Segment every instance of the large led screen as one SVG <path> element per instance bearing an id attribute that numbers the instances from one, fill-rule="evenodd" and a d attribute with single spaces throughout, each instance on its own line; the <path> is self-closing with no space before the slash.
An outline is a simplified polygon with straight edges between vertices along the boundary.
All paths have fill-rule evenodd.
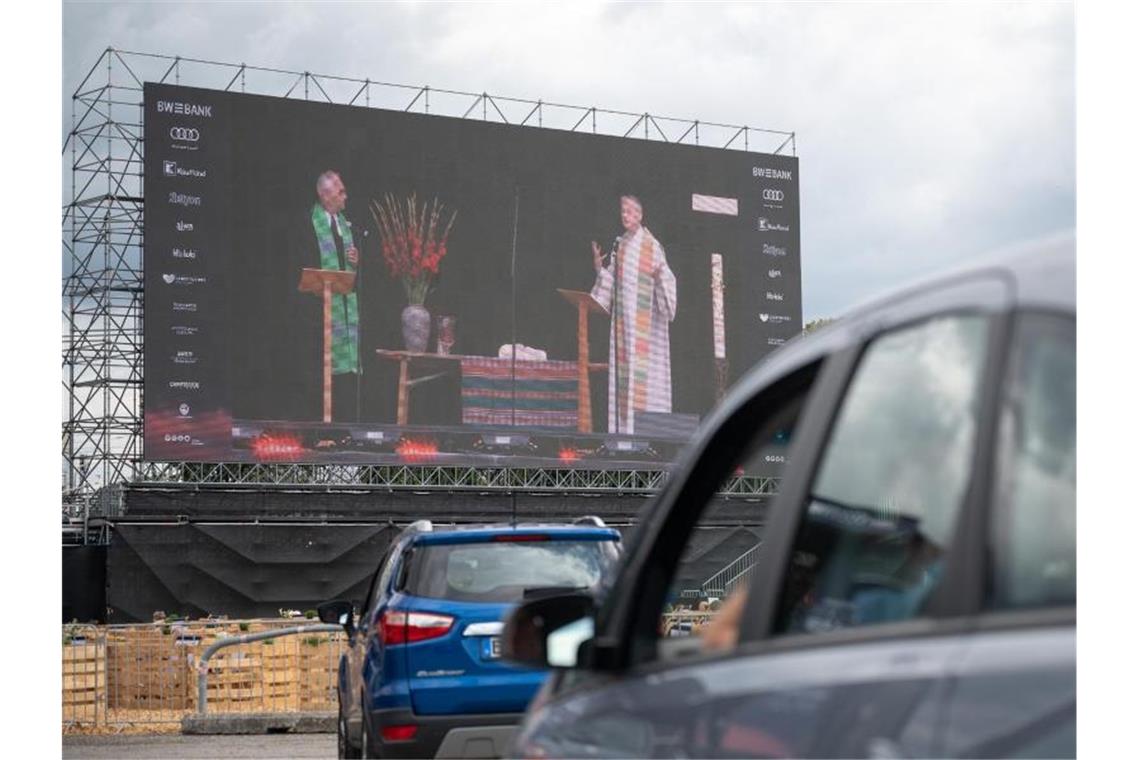
<path id="1" fill-rule="evenodd" d="M 421 463 L 594 467 L 658 466 L 671 460 L 733 380 L 801 329 L 797 160 L 793 157 L 147 83 L 145 90 L 145 459 L 162 461 Z"/>

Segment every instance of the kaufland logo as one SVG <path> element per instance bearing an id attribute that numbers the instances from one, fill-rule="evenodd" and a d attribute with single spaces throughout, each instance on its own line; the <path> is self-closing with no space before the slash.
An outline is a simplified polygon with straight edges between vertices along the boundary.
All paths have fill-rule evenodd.
<path id="1" fill-rule="evenodd" d="M 791 229 L 786 225 L 775 223 L 764 217 L 759 217 L 757 227 L 759 231 L 774 231 L 787 232 Z"/>
<path id="2" fill-rule="evenodd" d="M 194 116 L 204 118 L 212 118 L 212 105 L 204 105 L 186 102 L 164 101 L 157 101 L 157 112 L 161 114 L 163 113 L 184 116 Z"/>
<path id="3" fill-rule="evenodd" d="M 164 175 L 170 177 L 203 178 L 207 177 L 207 172 L 204 170 L 179 166 L 178 161 L 167 160 L 163 160 L 163 167 Z"/>

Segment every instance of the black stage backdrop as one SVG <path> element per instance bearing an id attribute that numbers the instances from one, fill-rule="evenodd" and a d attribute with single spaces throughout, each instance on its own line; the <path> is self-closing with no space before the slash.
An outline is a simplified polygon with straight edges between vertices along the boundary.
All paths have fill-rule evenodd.
<path id="1" fill-rule="evenodd" d="M 726 340 L 730 382 L 801 328 L 798 163 L 794 158 L 147 83 L 146 88 L 146 458 L 154 460 L 234 460 L 249 455 L 235 450 L 234 421 L 318 422 L 321 418 L 321 311 L 318 297 L 297 291 L 301 268 L 320 265 L 310 220 L 317 176 L 329 168 L 340 173 L 348 192 L 346 211 L 361 257 L 357 283 L 362 367 L 360 423 L 395 426 L 398 364 L 376 356 L 375 348 L 403 349 L 400 314 L 407 302 L 402 287 L 386 270 L 368 201 L 385 196 L 438 200 L 457 213 L 438 280 L 425 305 L 434 314 L 456 317 L 455 354 L 496 356 L 500 346 L 513 341 L 545 350 L 550 359 L 573 360 L 577 357 L 576 313 L 555 288 L 588 291 L 595 280 L 589 242 L 596 239 L 606 252 L 620 231 L 619 197 L 627 192 L 641 197 L 645 225 L 659 240 L 677 280 L 677 315 L 671 326 L 673 413 L 705 415 L 715 402 L 710 253 L 723 254 Z M 461 428 L 460 376 L 456 364 L 444 363 L 438 377 L 414 389 L 408 425 Z M 606 433 L 606 374 L 592 374 L 593 433 Z M 590 321 L 591 360 L 606 362 L 609 320 L 599 314 Z M 296 461 L 335 461 L 337 454 L 308 448 L 278 456 Z M 735 201 L 735 215 L 697 210 L 718 199 Z M 369 455 L 381 463 L 395 456 L 390 449 Z M 516 252 L 512 310 L 512 242 Z"/>
<path id="2" fill-rule="evenodd" d="M 62 551 L 62 616 L 64 624 L 74 621 L 87 622 L 107 623 L 106 587 L 107 545 L 86 545 L 81 546 L 63 546 Z"/>
<path id="3" fill-rule="evenodd" d="M 300 524 L 133 524 L 117 523 L 107 555 L 107 623 L 150 622 L 155 611 L 182 615 L 192 619 L 214 614 L 233 618 L 278 617 L 280 609 L 309 610 L 326 600 L 341 598 L 359 603 L 365 595 L 368 582 L 399 528 L 391 524 L 304 525 Z M 679 582 L 684 587 L 698 587 L 702 581 L 755 545 L 762 530 L 754 512 L 750 522 L 729 526 L 708 527 L 698 532 L 689 547 Z M 631 528 L 621 527 L 627 539 Z"/>

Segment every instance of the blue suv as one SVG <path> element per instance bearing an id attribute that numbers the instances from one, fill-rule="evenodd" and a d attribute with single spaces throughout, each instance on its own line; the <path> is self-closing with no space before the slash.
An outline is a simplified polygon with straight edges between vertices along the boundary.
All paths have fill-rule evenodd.
<path id="1" fill-rule="evenodd" d="M 318 607 L 321 620 L 346 627 L 350 645 L 339 666 L 338 757 L 487 757 L 500 756 L 529 702 L 549 672 L 510 664 L 500 660 L 502 619 L 518 602 L 570 591 L 596 593 L 620 554 L 620 534 L 594 517 L 576 523 L 441 527 L 422 520 L 407 527 L 393 542 L 373 577 L 356 621 L 351 601 L 329 601 Z"/>

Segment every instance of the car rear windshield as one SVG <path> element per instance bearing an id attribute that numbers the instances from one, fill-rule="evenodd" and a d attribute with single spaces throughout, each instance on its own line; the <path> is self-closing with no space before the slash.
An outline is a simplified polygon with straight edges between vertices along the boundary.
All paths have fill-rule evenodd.
<path id="1" fill-rule="evenodd" d="M 448 545 L 434 544 L 415 546 L 403 588 L 407 593 L 417 596 L 458 601 L 515 603 L 527 596 L 553 592 L 557 589 L 591 589 L 597 586 L 619 555 L 613 540 L 543 540 L 539 541 L 475 543 Z"/>

